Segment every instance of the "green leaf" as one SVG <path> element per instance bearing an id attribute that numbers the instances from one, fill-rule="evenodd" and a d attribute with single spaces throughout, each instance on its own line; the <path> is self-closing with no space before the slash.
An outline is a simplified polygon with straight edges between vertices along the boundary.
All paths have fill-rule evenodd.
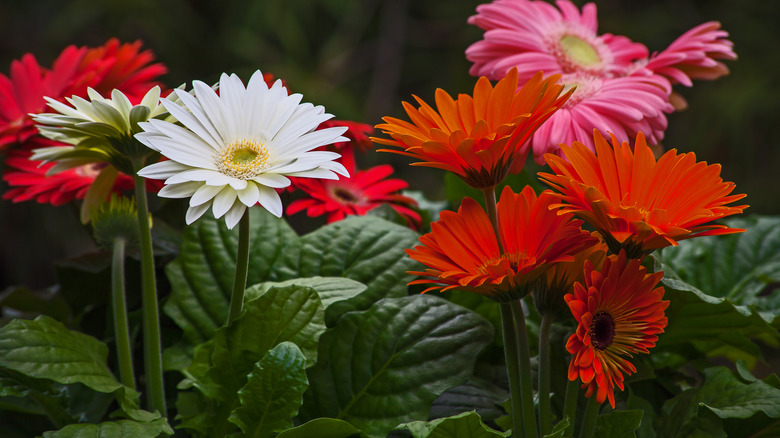
<path id="1" fill-rule="evenodd" d="M 367 289 L 365 285 L 349 278 L 333 277 L 322 277 L 316 276 L 307 278 L 298 278 L 280 282 L 265 282 L 248 288 L 244 295 L 246 300 L 262 295 L 271 288 L 277 288 L 291 285 L 304 286 L 309 287 L 316 291 L 326 312 L 325 317 L 326 323 L 330 326 L 334 324 L 337 317 L 333 312 L 329 312 L 329 309 L 332 304 L 351 299 L 359 295 Z"/>
<path id="2" fill-rule="evenodd" d="M 304 421 L 319 417 L 344 419 L 372 436 L 384 436 L 399 423 L 427 419 L 432 401 L 445 390 L 465 382 L 471 373 L 477 355 L 491 340 L 492 326 L 475 313 L 433 296 L 423 296 L 383 299 L 366 311 L 348 313 L 321 337 L 319 348 L 319 362 L 308 371 L 310 387 L 305 394 L 300 416 Z"/>
<path id="3" fill-rule="evenodd" d="M 98 424 L 73 424 L 56 431 L 44 432 L 43 438 L 154 438 L 159 436 L 164 433 L 169 434 L 173 432 L 167 424 L 164 419 L 160 418 L 151 422 L 140 422 L 128 420 L 122 420 L 114 422 L 105 422 Z"/>
<path id="4" fill-rule="evenodd" d="M 172 294 L 163 309 L 184 332 L 184 337 L 192 344 L 198 344 L 211 338 L 216 330 L 223 325 L 227 317 L 234 273 L 237 245 L 237 229 L 228 230 L 224 223 L 206 215 L 185 229 L 182 238 L 180 256 L 166 267 L 166 273 L 172 287 Z M 285 221 L 277 218 L 261 208 L 251 208 L 250 213 L 250 258 L 247 285 L 252 285 L 268 280 L 279 280 L 271 276 L 271 267 L 281 255 L 285 246 L 296 244 L 298 237 Z"/>
<path id="5" fill-rule="evenodd" d="M 738 305 L 754 305 L 772 312 L 773 317 L 780 313 L 780 290 L 775 290 L 771 296 L 759 296 L 770 284 L 780 281 L 780 217 L 751 216 L 731 219 L 724 221 L 731 228 L 746 228 L 746 232 L 729 235 L 688 240 L 680 243 L 678 247 L 664 248 L 663 253 L 664 262 L 675 270 L 682 280 L 693 285 L 710 296 L 726 298 Z"/>
<path id="6" fill-rule="evenodd" d="M 636 430 L 640 427 L 643 417 L 644 411 L 637 409 L 633 410 L 625 410 L 613 411 L 607 414 L 601 415 L 597 418 L 597 428 L 596 435 L 601 436 L 615 438 L 636 438 Z"/>
<path id="7" fill-rule="evenodd" d="M 667 437 L 688 436 L 694 433 L 704 436 L 708 434 L 725 436 L 720 419 L 741 420 L 749 424 L 749 419 L 760 413 L 774 419 L 780 418 L 780 390 L 762 381 L 744 382 L 738 378 L 726 367 L 714 367 L 704 370 L 705 381 L 702 386 L 684 391 L 666 402 L 663 407 L 662 436 Z"/>
<path id="8" fill-rule="evenodd" d="M 366 434 L 347 422 L 342 420 L 331 418 L 317 418 L 297 427 L 283 431 L 276 438 L 308 438 L 312 437 L 323 438 L 368 438 Z"/>
<path id="9" fill-rule="evenodd" d="M 552 430 L 551 433 L 544 435 L 544 438 L 564 438 L 566 431 L 570 425 L 570 421 L 568 416 L 566 416 L 555 425 Z"/>
<path id="10" fill-rule="evenodd" d="M 483 423 L 481 418 L 477 413 L 473 412 L 465 412 L 458 415 L 434 420 L 430 422 L 418 421 L 399 425 L 396 429 L 407 430 L 411 433 L 413 438 L 487 438 L 506 437 L 510 434 L 500 432 L 490 428 Z"/>
<path id="11" fill-rule="evenodd" d="M 81 383 L 98 392 L 111 393 L 122 388 L 109 369 L 106 363 L 108 349 L 104 344 L 89 336 L 69 330 L 60 323 L 46 316 L 40 316 L 34 320 L 14 320 L 0 330 L 0 366 L 31 377 L 51 380 L 62 384 Z"/>
<path id="12" fill-rule="evenodd" d="M 367 285 L 367 290 L 354 298 L 334 304 L 329 312 L 334 319 L 351 310 L 364 310 L 380 299 L 387 297 L 401 297 L 407 294 L 406 284 L 414 278 L 405 272 L 417 268 L 418 264 L 407 256 L 404 250 L 418 243 L 418 234 L 407 228 L 377 218 L 363 217 L 350 217 L 344 220 L 329 224 L 301 238 L 296 248 L 288 248 L 283 257 L 273 269 L 276 276 L 282 279 L 319 276 L 338 277 L 347 277 Z"/>
<path id="13" fill-rule="evenodd" d="M 733 360 L 744 359 L 752 366 L 760 355 L 760 350 L 754 341 L 759 340 L 770 346 L 777 346 L 780 338 L 776 329 L 754 309 L 748 307 L 735 305 L 727 299 L 709 296 L 693 286 L 681 280 L 671 268 L 663 263 L 659 257 L 655 259 L 655 269 L 664 271 L 663 283 L 666 292 L 664 298 L 671 302 L 665 313 L 669 321 L 664 333 L 660 336 L 657 344 L 656 351 L 668 349 L 687 349 L 690 345 L 709 356 L 726 356 Z"/>
<path id="14" fill-rule="evenodd" d="M 318 339 L 325 329 L 322 305 L 318 295 L 312 288 L 291 285 L 272 288 L 260 296 L 246 302 L 242 314 L 228 327 L 222 327 L 216 331 L 213 340 L 196 347 L 193 362 L 184 372 L 188 378 L 179 384 L 179 389 L 195 386 L 208 400 L 204 400 L 191 396 L 179 401 L 188 411 L 179 413 L 182 420 L 182 427 L 200 431 L 210 436 L 224 436 L 236 427 L 227 421 L 231 413 L 240 403 L 237 393 L 247 384 L 247 376 L 255 369 L 255 365 L 270 350 L 285 340 L 296 344 L 311 365 L 316 360 Z"/>
<path id="15" fill-rule="evenodd" d="M 272 349 L 256 364 L 254 369 L 247 378 L 247 383 L 238 393 L 241 405 L 231 413 L 229 420 L 240 427 L 243 432 L 254 437 L 270 437 L 273 433 L 292 427 L 292 419 L 297 413 L 302 401 L 302 396 L 308 385 L 305 370 L 306 359 L 295 344 L 288 342 L 283 342 Z"/>
<path id="16" fill-rule="evenodd" d="M 430 412 L 430 418 L 442 418 L 449 417 L 472 410 L 476 411 L 483 419 L 494 420 L 506 414 L 500 404 L 509 397 L 508 391 L 485 379 L 474 375 L 464 384 L 451 388 L 434 400 Z"/>

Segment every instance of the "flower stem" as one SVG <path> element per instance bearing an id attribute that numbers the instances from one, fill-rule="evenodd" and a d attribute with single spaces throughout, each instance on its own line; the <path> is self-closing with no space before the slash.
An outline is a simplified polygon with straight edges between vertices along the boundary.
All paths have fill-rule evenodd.
<path id="1" fill-rule="evenodd" d="M 553 319 L 552 313 L 546 311 L 542 316 L 540 327 L 538 348 L 539 354 L 538 386 L 540 430 L 542 436 L 550 433 L 552 428 L 551 422 L 550 399 L 550 330 Z"/>
<path id="2" fill-rule="evenodd" d="M 588 399 L 583 419 L 582 427 L 580 433 L 580 438 L 592 438 L 594 435 L 596 427 L 598 414 L 602 403 L 596 402 L 595 394 Z"/>
<path id="3" fill-rule="evenodd" d="M 152 411 L 158 411 L 163 417 L 167 416 L 163 379 L 159 315 L 155 274 L 154 260 L 146 191 L 144 178 L 135 174 L 135 195 L 137 207 L 141 256 L 143 326 L 145 374 L 147 394 L 147 404 Z"/>
<path id="4" fill-rule="evenodd" d="M 571 381 L 571 380 L 567 383 L 564 407 L 564 418 L 569 418 L 569 426 L 564 433 L 564 438 L 571 438 L 573 435 L 577 404 L 579 392 L 579 384 L 577 380 Z"/>
<path id="5" fill-rule="evenodd" d="M 517 350 L 517 356 L 519 360 L 521 399 L 524 426 L 527 438 L 538 437 L 538 432 L 533 401 L 533 394 L 531 374 L 530 352 L 525 318 L 521 300 L 512 300 L 510 304 L 516 332 Z"/>
<path id="6" fill-rule="evenodd" d="M 239 316 L 242 310 L 247 279 L 248 272 L 249 256 L 250 230 L 249 223 L 249 209 L 247 209 L 240 220 L 239 225 L 238 245 L 235 274 L 228 317 L 225 325 L 228 326 Z"/>
<path id="7" fill-rule="evenodd" d="M 494 187 L 488 187 L 482 189 L 483 194 L 486 206 L 487 213 L 490 220 L 493 226 L 496 237 L 499 250 L 500 253 L 503 253 L 503 249 L 498 225 L 497 210 L 497 203 L 495 194 Z"/>
<path id="8" fill-rule="evenodd" d="M 510 395 L 512 426 L 513 435 L 517 438 L 522 433 L 525 437 L 525 433 L 521 427 L 522 423 L 521 419 L 523 410 L 520 400 L 521 398 L 519 362 L 517 351 L 517 343 L 511 308 L 509 303 L 500 303 L 500 309 L 505 358 L 510 388 Z"/>
<path id="9" fill-rule="evenodd" d="M 115 335 L 120 377 L 122 384 L 136 390 L 128 323 L 126 304 L 125 281 L 124 283 L 125 272 L 124 265 L 126 241 L 122 238 L 116 238 L 113 243 L 112 274 L 112 305 Z"/>

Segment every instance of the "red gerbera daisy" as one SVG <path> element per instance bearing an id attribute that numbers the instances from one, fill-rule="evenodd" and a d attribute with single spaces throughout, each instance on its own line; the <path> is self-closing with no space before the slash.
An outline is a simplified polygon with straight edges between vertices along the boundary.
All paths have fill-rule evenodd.
<path id="1" fill-rule="evenodd" d="M 657 162 L 642 133 L 637 136 L 633 149 L 627 142 L 621 143 L 612 135 L 612 147 L 598 132 L 594 131 L 595 154 L 581 143 L 574 142 L 571 147 L 562 144 L 563 158 L 550 154 L 544 156 L 555 174 L 539 173 L 541 178 L 562 193 L 561 213 L 573 213 L 591 223 L 600 233 L 614 254 L 625 248 L 630 258 L 638 258 L 658 248 L 677 244 L 677 241 L 698 236 L 727 234 L 745 231 L 720 225 L 708 224 L 713 220 L 741 213 L 748 205 L 731 206 L 727 205 L 745 197 L 745 194 L 729 195 L 735 188 L 734 183 L 723 181 L 720 176 L 720 165 L 697 161 L 694 153 L 678 154 L 676 150 L 667 151 Z"/>
<path id="2" fill-rule="evenodd" d="M 311 198 L 293 201 L 287 208 L 287 214 L 291 215 L 306 210 L 308 217 L 316 217 L 326 214 L 328 223 L 341 220 L 350 215 L 364 215 L 373 209 L 385 204 L 389 206 L 405 219 L 410 227 L 416 228 L 420 225 L 421 217 L 413 208 L 417 206 L 417 202 L 411 198 L 400 194 L 399 191 L 408 187 L 407 183 L 400 179 L 385 179 L 393 173 L 391 165 L 379 165 L 366 170 L 356 171 L 353 161 L 349 166 L 342 161 L 351 176 L 347 178 L 342 177 L 336 180 L 301 178 L 292 178 L 293 185 L 307 194 Z"/>
<path id="3" fill-rule="evenodd" d="M 415 280 L 409 284 L 435 284 L 423 292 L 438 289 L 444 291 L 455 288 L 479 293 L 500 302 L 504 302 L 527 295 L 527 287 L 554 263 L 573 260 L 573 255 L 598 241 L 580 228 L 582 221 L 573 219 L 571 214 L 558 214 L 549 207 L 559 200 L 552 192 L 546 191 L 537 197 L 530 185 L 517 195 L 506 185 L 497 206 L 501 253 L 494 229 L 488 216 L 475 200 L 465 198 L 457 213 L 446 211 L 442 212 L 439 221 L 431 224 L 432 231 L 420 238 L 421 246 L 406 250 L 410 257 L 430 267 L 424 271 L 410 273 L 431 278 Z"/>
<path id="4" fill-rule="evenodd" d="M 664 312 L 670 301 L 663 301 L 664 287 L 655 287 L 663 276 L 663 272 L 648 274 L 637 258 L 628 261 L 624 251 L 617 256 L 611 256 L 605 260 L 601 271 L 596 270 L 589 261 L 585 263 L 585 284 L 575 283 L 573 294 L 568 294 L 564 297 L 578 325 L 575 333 L 569 337 L 566 348 L 573 356 L 569 366 L 568 380 L 581 379 L 588 398 L 595 393 L 597 402 L 602 404 L 606 398 L 615 408 L 614 387 L 624 390 L 623 373 L 632 374 L 637 370 L 627 359 L 638 353 L 647 353 L 654 345 L 668 323 Z"/>
<path id="5" fill-rule="evenodd" d="M 391 117 L 382 118 L 386 123 L 375 126 L 393 139 L 371 138 L 377 143 L 397 147 L 403 150 L 379 150 L 409 156 L 421 161 L 411 164 L 440 168 L 455 173 L 471 186 L 477 188 L 493 187 L 503 180 L 509 172 L 518 173 L 524 165 L 528 151 L 527 140 L 570 96 L 571 92 L 561 94 L 564 88 L 556 82 L 560 76 L 555 75 L 543 78 L 541 71 L 535 75 L 518 91 L 518 69 L 514 68 L 493 87 L 487 77 L 481 77 L 475 85 L 473 97 L 462 93 L 457 100 L 441 89 L 437 89 L 435 96 L 438 112 L 415 96 L 421 106 L 417 109 L 404 101 L 404 107 L 410 118 L 411 123 Z"/>

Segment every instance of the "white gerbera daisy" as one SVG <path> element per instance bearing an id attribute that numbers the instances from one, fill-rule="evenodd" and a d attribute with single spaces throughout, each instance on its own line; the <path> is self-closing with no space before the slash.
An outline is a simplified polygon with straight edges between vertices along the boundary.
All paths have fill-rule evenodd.
<path id="1" fill-rule="evenodd" d="M 208 85 L 199 81 L 193 81 L 194 95 L 175 89 L 179 102 L 161 98 L 162 104 L 182 125 L 156 120 L 139 124 L 145 132 L 135 135 L 139 141 L 170 159 L 144 168 L 138 174 L 146 178 L 165 179 L 165 185 L 158 195 L 171 198 L 191 198 L 185 221 L 190 224 L 204 214 L 211 205 L 215 217 L 225 217 L 228 228 L 234 228 L 247 208 L 259 203 L 278 218 L 283 214 L 282 202 L 275 189 L 290 186 L 288 176 L 330 179 L 338 179 L 337 173 L 349 177 L 347 170 L 334 160 L 340 157 L 338 153 L 312 150 L 335 142 L 348 141 L 340 135 L 346 131 L 345 126 L 316 130 L 319 124 L 333 117 L 325 112 L 323 107 L 301 102 L 302 94 L 290 94 L 278 79 L 269 89 L 258 69 L 245 87 L 237 75 L 222 74 L 219 83 L 219 95 Z"/>

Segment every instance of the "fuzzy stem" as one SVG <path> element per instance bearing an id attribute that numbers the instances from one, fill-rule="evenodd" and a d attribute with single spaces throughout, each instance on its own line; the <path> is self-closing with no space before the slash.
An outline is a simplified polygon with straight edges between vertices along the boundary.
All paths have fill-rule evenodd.
<path id="1" fill-rule="evenodd" d="M 509 303 L 500 303 L 500 309 L 505 358 L 510 388 L 510 394 L 512 426 L 513 437 L 527 436 L 522 428 L 522 412 L 520 378 L 519 361 L 517 351 L 517 343 L 511 309 Z"/>
<path id="2" fill-rule="evenodd" d="M 248 272 L 249 256 L 250 230 L 249 223 L 249 210 L 247 209 L 240 220 L 239 225 L 238 244 L 235 274 L 228 317 L 225 326 L 229 326 L 240 314 L 242 310 L 247 279 Z"/>
<path id="3" fill-rule="evenodd" d="M 521 393 L 521 398 L 524 426 L 527 438 L 538 437 L 538 432 L 533 401 L 533 394 L 531 374 L 530 352 L 525 318 L 521 300 L 512 300 L 510 304 L 516 332 L 517 349 L 519 362 Z"/>
<path id="4" fill-rule="evenodd" d="M 550 433 L 552 428 L 551 422 L 550 397 L 550 330 L 553 319 L 551 312 L 545 312 L 542 316 L 539 335 L 539 342 L 538 346 L 539 352 L 539 365 L 538 380 L 539 412 L 540 430 L 542 436 Z"/>
<path id="5" fill-rule="evenodd" d="M 580 438 L 592 438 L 594 435 L 596 427 L 598 414 L 602 403 L 597 402 L 595 394 L 588 399 L 583 419 L 582 427 L 580 433 Z"/>
<path id="6" fill-rule="evenodd" d="M 577 380 L 571 381 L 571 380 L 567 383 L 564 407 L 564 418 L 569 418 L 569 426 L 564 433 L 564 438 L 571 438 L 573 435 L 577 404 L 577 401 L 579 393 L 579 384 Z"/>
<path id="7" fill-rule="evenodd" d="M 136 174 L 134 178 L 135 182 L 135 195 L 137 208 L 141 257 L 143 328 L 145 375 L 147 395 L 147 405 L 153 411 L 158 411 L 163 417 L 167 416 L 163 379 L 162 358 L 159 315 L 154 262 L 145 180 Z"/>
<path id="8" fill-rule="evenodd" d="M 125 282 L 124 284 L 125 272 L 124 266 L 126 241 L 122 238 L 116 238 L 113 243 L 112 276 L 112 305 L 114 326 L 120 377 L 122 383 L 126 386 L 136 390 L 131 347 L 128 324 L 126 303 Z"/>

